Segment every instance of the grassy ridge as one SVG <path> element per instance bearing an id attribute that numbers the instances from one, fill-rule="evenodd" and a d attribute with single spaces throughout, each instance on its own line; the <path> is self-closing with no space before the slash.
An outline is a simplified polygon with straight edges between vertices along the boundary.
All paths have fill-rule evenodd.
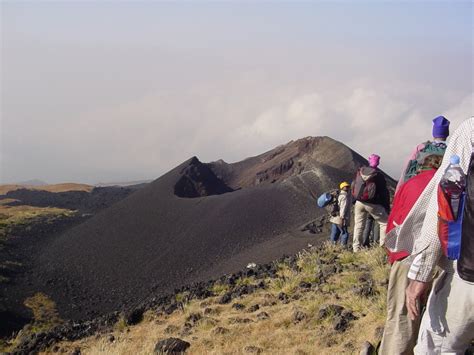
<path id="1" fill-rule="evenodd" d="M 5 205 L 13 201 L 10 199 L 0 200 L 0 251 L 7 247 L 6 244 L 12 230 L 19 226 L 24 226 L 27 230 L 29 224 L 38 219 L 42 219 L 44 221 L 52 220 L 60 217 L 71 216 L 75 212 L 70 210 L 50 207 L 36 207 L 24 205 L 20 206 L 11 206 Z M 22 265 L 15 261 L 4 259 L 0 259 L 0 284 L 10 281 L 9 276 L 4 276 Z"/>
<path id="2" fill-rule="evenodd" d="M 52 207 L 37 207 L 25 205 L 15 206 L 9 206 L 6 204 L 16 201 L 11 199 L 2 199 L 0 202 L 0 245 L 7 239 L 8 231 L 16 226 L 23 225 L 27 225 L 32 222 L 32 220 L 39 218 L 56 218 L 60 216 L 68 216 L 73 214 L 75 212 L 70 210 Z"/>
<path id="3" fill-rule="evenodd" d="M 143 322 L 130 327 L 122 320 L 117 323 L 113 331 L 74 342 L 58 343 L 56 350 L 70 351 L 79 348 L 83 354 L 151 354 L 158 340 L 173 337 L 178 337 L 191 343 L 188 354 L 227 354 L 250 353 L 287 354 L 347 354 L 358 353 L 363 342 L 367 340 L 375 344 L 380 340 L 385 317 L 386 289 L 389 269 L 383 249 L 378 247 L 355 254 L 328 244 L 322 248 L 312 249 L 300 253 L 295 263 L 279 262 L 277 277 L 264 279 L 266 287 L 254 293 L 240 297 L 227 304 L 219 304 L 221 296 L 229 291 L 229 286 L 224 284 L 213 285 L 214 296 L 203 301 L 195 300 L 187 302 L 185 293 L 174 296 L 182 306 L 170 315 L 151 311 L 146 312 Z M 336 307 L 327 305 L 341 306 L 354 317 L 343 323 Z M 257 284 L 263 280 L 246 277 L 238 280 L 236 284 Z M 235 303 L 241 304 L 236 308 Z"/>
<path id="4" fill-rule="evenodd" d="M 62 183 L 63 184 L 40 185 L 42 186 L 28 185 L 24 185 L 12 184 L 0 185 L 0 195 L 4 195 L 10 191 L 12 191 L 20 189 L 39 190 L 51 192 L 55 192 L 78 191 L 82 191 L 91 192 L 94 186 L 84 184 L 72 183 Z"/>

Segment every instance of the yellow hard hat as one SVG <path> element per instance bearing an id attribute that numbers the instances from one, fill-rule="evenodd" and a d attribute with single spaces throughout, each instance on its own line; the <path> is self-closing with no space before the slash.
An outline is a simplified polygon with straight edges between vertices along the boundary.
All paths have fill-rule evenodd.
<path id="1" fill-rule="evenodd" d="M 339 187 L 341 190 L 345 187 L 349 187 L 350 185 L 349 183 L 344 181 L 344 182 L 341 183 Z"/>

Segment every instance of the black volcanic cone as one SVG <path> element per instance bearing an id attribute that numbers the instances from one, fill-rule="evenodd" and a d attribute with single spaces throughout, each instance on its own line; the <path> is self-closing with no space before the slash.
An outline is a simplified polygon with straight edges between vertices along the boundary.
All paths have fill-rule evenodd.
<path id="1" fill-rule="evenodd" d="M 174 190 L 175 195 L 182 197 L 186 197 L 190 198 L 207 196 L 220 194 L 233 191 L 233 190 L 220 180 L 208 166 L 202 163 L 194 156 L 190 161 L 188 166 L 184 167 L 181 172 L 181 176 L 175 185 Z"/>

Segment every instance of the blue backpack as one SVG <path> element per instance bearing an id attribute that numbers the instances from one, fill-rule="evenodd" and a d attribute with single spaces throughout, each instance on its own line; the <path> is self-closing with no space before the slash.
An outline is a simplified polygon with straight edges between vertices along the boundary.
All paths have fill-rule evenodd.
<path id="1" fill-rule="evenodd" d="M 333 191 L 326 192 L 319 196 L 317 200 L 317 204 L 319 208 L 324 208 L 328 211 L 331 216 L 337 216 L 339 211 L 338 198 L 338 190 L 331 190 Z"/>
<path id="2" fill-rule="evenodd" d="M 327 206 L 334 201 L 334 197 L 330 192 L 326 192 L 319 196 L 318 200 L 317 198 L 317 203 L 318 207 L 323 208 Z"/>

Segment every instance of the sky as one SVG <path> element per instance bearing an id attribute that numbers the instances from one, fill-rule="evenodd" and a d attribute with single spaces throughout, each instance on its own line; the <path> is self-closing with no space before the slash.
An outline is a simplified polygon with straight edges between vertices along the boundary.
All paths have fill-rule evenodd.
<path id="1" fill-rule="evenodd" d="M 0 80 L 1 88 L 0 115 L 0 184 L 40 179 L 49 183 L 70 182 L 94 183 L 154 179 L 194 155 L 205 162 L 221 159 L 232 162 L 257 155 L 290 141 L 308 136 L 329 136 L 342 142 L 364 156 L 374 153 L 381 155 L 381 168 L 396 178 L 411 149 L 431 137 L 431 119 L 442 114 L 451 120 L 452 131 L 465 119 L 473 115 L 474 89 L 473 3 L 469 1 L 356 1 L 271 2 L 229 1 L 214 2 L 104 1 L 11 2 L 2 0 L 0 4 L 1 16 Z"/>

